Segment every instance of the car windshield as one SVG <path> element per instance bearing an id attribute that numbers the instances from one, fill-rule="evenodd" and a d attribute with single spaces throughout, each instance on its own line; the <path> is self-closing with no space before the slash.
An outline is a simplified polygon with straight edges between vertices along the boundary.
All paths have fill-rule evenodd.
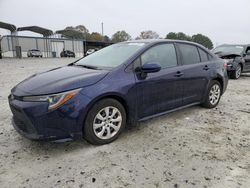
<path id="1" fill-rule="evenodd" d="M 81 65 L 79 66 L 89 65 L 94 67 L 103 68 L 113 68 L 118 66 L 125 62 L 127 60 L 134 54 L 143 47 L 146 43 L 139 42 L 137 43 L 133 42 L 130 42 L 126 43 L 121 43 L 112 45 L 102 49 L 82 59 L 75 63 L 75 65 Z"/>
<path id="2" fill-rule="evenodd" d="M 243 52 L 244 48 L 243 46 L 235 45 L 232 45 L 228 46 L 220 46 L 214 49 L 213 52 L 213 53 L 217 54 L 221 53 L 230 54 L 237 54 L 239 55 Z"/>

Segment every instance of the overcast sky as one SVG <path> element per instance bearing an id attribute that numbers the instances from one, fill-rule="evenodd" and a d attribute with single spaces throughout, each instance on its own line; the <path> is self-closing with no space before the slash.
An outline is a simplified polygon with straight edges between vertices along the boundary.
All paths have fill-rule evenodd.
<path id="1" fill-rule="evenodd" d="M 138 36 L 141 30 L 153 30 L 160 34 L 161 37 L 165 37 L 168 32 L 183 32 L 190 35 L 201 33 L 206 35 L 211 38 L 214 44 L 231 43 L 250 43 L 250 0 L 0 0 L 0 21 L 11 23 L 18 27 L 35 25 L 45 27 L 54 31 L 63 29 L 67 26 L 85 25 L 91 32 L 101 32 L 101 22 L 104 22 L 104 34 L 110 36 L 118 30 L 125 30 L 134 38 Z M 8 34 L 7 30 L 0 29 L 0 35 Z M 28 33 L 20 32 L 19 35 L 23 35 Z"/>

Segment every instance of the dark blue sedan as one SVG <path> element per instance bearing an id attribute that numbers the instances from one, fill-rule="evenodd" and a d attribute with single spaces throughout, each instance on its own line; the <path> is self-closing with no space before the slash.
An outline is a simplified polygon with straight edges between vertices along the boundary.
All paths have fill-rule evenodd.
<path id="1" fill-rule="evenodd" d="M 218 105 L 221 96 L 226 90 L 228 80 L 225 62 L 198 44 L 183 41 L 165 40 L 146 40 L 144 41 L 132 41 L 115 44 L 96 52 L 69 65 L 33 75 L 20 83 L 12 89 L 9 98 L 10 107 L 13 114 L 13 125 L 19 133 L 32 140 L 57 140 L 69 138 L 75 139 L 84 137 L 87 141 L 93 144 L 107 144 L 116 139 L 127 125 L 134 125 L 138 122 L 170 112 L 193 105 L 200 104 L 210 109 Z"/>

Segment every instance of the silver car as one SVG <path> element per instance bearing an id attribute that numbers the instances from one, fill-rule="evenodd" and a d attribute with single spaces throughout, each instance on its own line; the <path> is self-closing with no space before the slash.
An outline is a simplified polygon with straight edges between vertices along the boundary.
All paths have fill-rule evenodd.
<path id="1" fill-rule="evenodd" d="M 41 57 L 42 58 L 43 57 L 41 51 L 37 49 L 30 49 L 32 50 L 28 50 L 27 55 L 29 57 Z"/>

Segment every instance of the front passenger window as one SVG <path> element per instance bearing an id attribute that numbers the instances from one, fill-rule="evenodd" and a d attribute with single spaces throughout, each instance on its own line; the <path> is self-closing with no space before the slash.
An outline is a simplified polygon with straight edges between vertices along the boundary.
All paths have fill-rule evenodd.
<path id="1" fill-rule="evenodd" d="M 145 53 L 141 55 L 141 59 L 142 65 L 146 63 L 158 63 L 161 65 L 162 69 L 169 67 L 177 66 L 177 60 L 175 48 L 173 44 L 169 44 L 163 44 L 155 46 L 146 51 Z"/>

